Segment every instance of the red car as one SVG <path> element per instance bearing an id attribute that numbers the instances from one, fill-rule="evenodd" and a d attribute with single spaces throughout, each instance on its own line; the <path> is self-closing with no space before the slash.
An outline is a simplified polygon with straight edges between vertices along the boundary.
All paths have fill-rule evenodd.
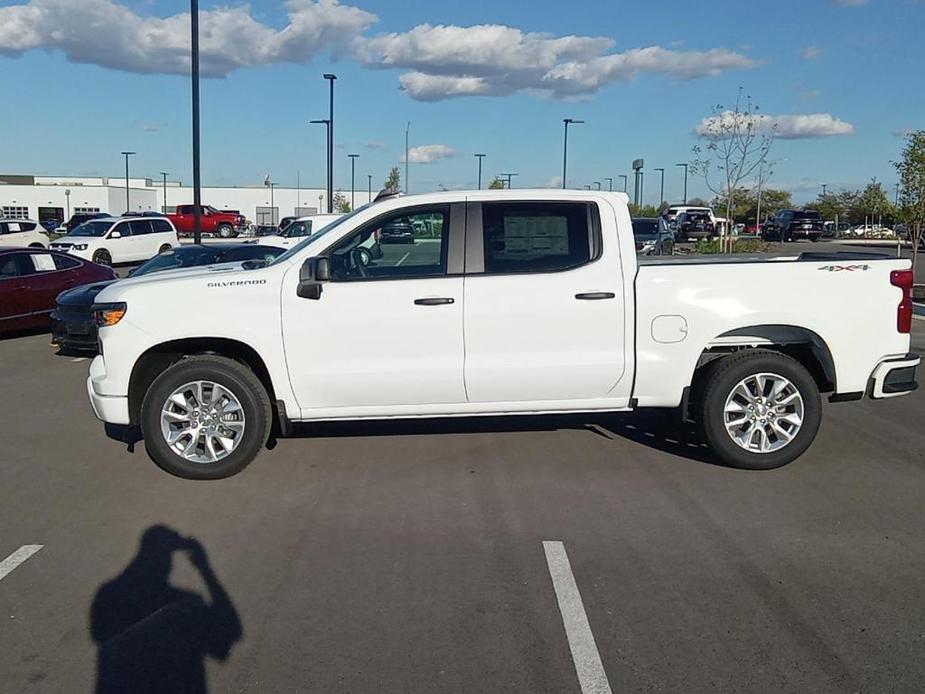
<path id="1" fill-rule="evenodd" d="M 59 252 L 42 249 L 24 248 L 20 249 L 0 249 L 0 334 L 32 328 L 47 328 L 50 324 L 49 314 L 54 308 L 57 295 L 64 290 L 83 284 L 100 281 L 117 279 L 118 275 L 112 269 Z"/>
<path id="2" fill-rule="evenodd" d="M 232 238 L 243 227 L 245 220 L 241 214 L 235 211 L 221 211 L 207 205 L 201 206 L 200 223 L 201 233 L 207 235 L 216 235 L 222 238 Z M 184 235 L 194 233 L 194 205 L 178 205 L 174 214 L 166 215 L 173 223 L 179 233 Z"/>

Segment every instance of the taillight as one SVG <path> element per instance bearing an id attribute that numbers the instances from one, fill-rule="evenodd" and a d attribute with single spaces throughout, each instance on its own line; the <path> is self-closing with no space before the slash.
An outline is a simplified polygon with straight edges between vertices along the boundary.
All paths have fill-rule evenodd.
<path id="1" fill-rule="evenodd" d="M 897 330 L 901 333 L 910 333 L 911 329 L 913 312 L 913 305 L 911 296 L 911 292 L 913 284 L 913 272 L 910 268 L 905 270 L 895 270 L 891 272 L 890 281 L 892 285 L 902 289 L 902 298 L 897 308 Z"/>

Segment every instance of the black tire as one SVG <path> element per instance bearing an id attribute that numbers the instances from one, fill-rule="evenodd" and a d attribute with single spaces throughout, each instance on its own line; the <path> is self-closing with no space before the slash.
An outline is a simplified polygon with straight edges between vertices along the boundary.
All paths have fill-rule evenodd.
<path id="1" fill-rule="evenodd" d="M 153 461 L 165 471 L 182 478 L 204 480 L 230 477 L 244 469 L 257 455 L 268 439 L 272 422 L 272 414 L 270 400 L 264 386 L 249 368 L 229 358 L 209 355 L 187 357 L 170 367 L 155 379 L 145 395 L 141 409 L 140 422 L 146 450 Z M 162 407 L 174 390 L 189 382 L 198 380 L 208 380 L 223 386 L 237 397 L 243 409 L 245 426 L 241 442 L 225 457 L 213 463 L 197 463 L 185 460 L 168 445 L 161 432 L 160 418 Z"/>
<path id="2" fill-rule="evenodd" d="M 45 248 L 45 246 L 43 244 L 39 243 L 33 243 L 29 245 L 29 248 Z"/>
<path id="3" fill-rule="evenodd" d="M 163 244 L 159 249 L 158 254 L 161 254 L 171 250 L 172 246 L 168 244 Z"/>
<path id="4" fill-rule="evenodd" d="M 224 239 L 231 238 L 234 236 L 234 228 L 230 224 L 224 223 L 219 225 L 217 230 L 218 236 Z"/>
<path id="5" fill-rule="evenodd" d="M 92 257 L 92 262 L 93 262 L 99 265 L 110 266 L 112 265 L 112 261 L 110 253 L 104 249 L 100 249 L 95 251 Z"/>
<path id="6" fill-rule="evenodd" d="M 810 238 L 811 242 L 815 243 L 819 241 L 819 237 L 817 236 L 811 236 Z"/>
<path id="7" fill-rule="evenodd" d="M 812 376 L 799 362 L 782 354 L 766 350 L 747 350 L 715 361 L 708 365 L 697 405 L 702 432 L 706 441 L 721 462 L 735 468 L 754 470 L 767 470 L 784 466 L 802 455 L 813 442 L 821 422 L 821 400 L 818 388 Z M 803 418 L 801 428 L 790 443 L 775 451 L 760 453 L 749 451 L 736 444 L 726 430 L 724 410 L 727 398 L 738 383 L 750 375 L 760 373 L 771 373 L 779 375 L 790 381 L 803 399 Z"/>

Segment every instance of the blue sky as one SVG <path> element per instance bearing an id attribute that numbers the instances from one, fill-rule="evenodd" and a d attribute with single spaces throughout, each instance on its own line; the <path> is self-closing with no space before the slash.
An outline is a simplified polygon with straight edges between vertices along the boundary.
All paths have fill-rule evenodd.
<path id="1" fill-rule="evenodd" d="M 694 129 L 715 104 L 730 103 L 742 86 L 769 116 L 815 115 L 808 127 L 774 143 L 772 185 L 793 189 L 797 201 L 813 198 L 823 182 L 831 189 L 861 186 L 875 176 L 890 188 L 896 179 L 889 161 L 897 157 L 903 140 L 895 132 L 925 127 L 925 94 L 921 88 L 920 28 L 925 25 L 925 3 L 914 0 L 782 0 L 772 3 L 713 2 L 699 5 L 673 0 L 657 2 L 509 0 L 489 2 L 289 0 L 256 0 L 247 5 L 201 1 L 205 69 L 216 76 L 202 82 L 203 181 L 212 185 L 259 184 L 266 172 L 283 185 L 324 186 L 324 129 L 307 121 L 327 116 L 326 70 L 337 73 L 336 187 L 350 188 L 348 153 L 358 153 L 357 186 L 365 187 L 368 172 L 377 186 L 403 155 L 405 123 L 411 120 L 411 190 L 476 186 L 475 152 L 486 152 L 484 178 L 506 171 L 518 172 L 514 187 L 549 185 L 561 174 L 562 117 L 586 119 L 570 133 L 569 182 L 576 187 L 628 173 L 633 158 L 646 158 L 646 202 L 658 201 L 655 167 L 667 167 L 666 199 L 680 198 L 681 176 L 674 163 L 690 160 Z M 190 179 L 189 79 L 184 76 L 188 3 L 178 0 L 0 0 L 0 64 L 10 108 L 0 109 L 0 172 L 119 175 L 122 149 L 136 150 L 132 173 L 155 177 L 163 170 L 187 183 Z M 690 195 L 707 193 L 701 180 L 691 178 Z"/>

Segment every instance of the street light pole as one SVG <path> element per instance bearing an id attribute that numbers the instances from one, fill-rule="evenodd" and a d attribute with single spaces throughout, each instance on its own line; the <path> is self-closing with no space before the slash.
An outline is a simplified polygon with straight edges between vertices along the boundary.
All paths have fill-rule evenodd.
<path id="1" fill-rule="evenodd" d="M 659 208 L 664 202 L 664 184 L 665 168 L 653 168 L 654 171 L 660 172 L 661 178 L 660 189 Z"/>
<path id="2" fill-rule="evenodd" d="M 166 179 L 168 172 L 159 172 L 162 176 L 163 182 L 163 198 L 162 213 L 166 214 L 167 200 L 167 188 L 166 184 L 167 180 Z"/>
<path id="3" fill-rule="evenodd" d="M 563 118 L 564 128 L 563 160 L 562 188 L 565 189 L 567 186 L 566 182 L 567 174 L 567 164 L 568 142 L 568 130 L 570 124 L 579 124 L 584 123 L 584 121 L 570 118 Z"/>
<path id="4" fill-rule="evenodd" d="M 827 191 L 827 184 L 822 184 L 822 197 L 825 198 Z"/>
<path id="5" fill-rule="evenodd" d="M 477 154 L 473 155 L 478 159 L 478 182 L 477 189 L 479 190 L 481 189 L 482 169 L 482 161 L 486 156 L 486 154 Z"/>
<path id="6" fill-rule="evenodd" d="M 410 194 L 409 185 L 409 135 L 411 122 L 409 120 L 407 123 L 405 135 L 405 193 Z"/>
<path id="7" fill-rule="evenodd" d="M 134 155 L 136 152 L 127 151 L 123 151 L 122 154 L 125 158 L 125 174 L 126 196 L 126 213 L 131 211 L 130 205 L 129 192 L 129 156 Z"/>
<path id="8" fill-rule="evenodd" d="M 617 176 L 623 180 L 623 192 L 627 194 L 628 180 L 628 175 L 624 175 L 622 174 Z"/>
<path id="9" fill-rule="evenodd" d="M 520 174 L 516 173 L 502 173 L 498 175 L 501 177 L 507 177 L 507 189 L 511 189 L 512 176 L 516 176 Z"/>
<path id="10" fill-rule="evenodd" d="M 594 181 L 596 182 L 593 182 L 595 186 L 596 184 L 596 190 L 600 191 L 601 189 L 601 182 L 599 181 Z"/>
<path id="11" fill-rule="evenodd" d="M 201 181 L 200 170 L 201 166 L 200 151 L 200 92 L 199 45 L 199 17 L 198 0 L 190 0 L 191 24 L 191 72 L 192 94 L 192 115 L 193 201 L 194 243 L 201 244 Z"/>
<path id="12" fill-rule="evenodd" d="M 683 199 L 683 203 L 686 204 L 687 203 L 688 181 L 688 163 L 679 163 L 675 165 L 684 168 L 684 176 Z"/>
<path id="13" fill-rule="evenodd" d="M 361 155 L 357 154 L 347 154 L 351 161 L 351 211 L 355 209 L 355 163 L 356 159 Z"/>
<path id="14" fill-rule="evenodd" d="M 323 78 L 329 81 L 329 110 L 327 134 L 327 212 L 332 214 L 333 210 L 334 147 L 334 88 L 337 77 L 333 74 L 329 73 L 324 73 Z"/>
<path id="15" fill-rule="evenodd" d="M 372 189 L 372 175 L 368 173 L 368 202 L 372 202 L 372 197 L 371 193 Z"/>
<path id="16" fill-rule="evenodd" d="M 609 187 L 609 191 L 612 192 L 613 190 L 613 177 L 605 177 L 604 181 L 605 180 L 608 181 Z"/>

